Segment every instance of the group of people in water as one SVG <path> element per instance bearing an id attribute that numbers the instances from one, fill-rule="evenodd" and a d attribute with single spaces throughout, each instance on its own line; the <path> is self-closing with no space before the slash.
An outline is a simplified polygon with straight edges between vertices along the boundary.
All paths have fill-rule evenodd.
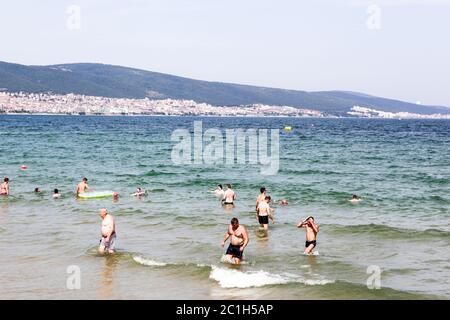
<path id="1" fill-rule="evenodd" d="M 249 236 L 248 232 L 244 226 L 240 224 L 237 218 L 233 217 L 230 222 L 227 231 L 221 244 L 223 248 L 227 240 L 230 239 L 230 243 L 226 251 L 225 256 L 226 260 L 235 264 L 240 264 L 243 257 L 243 253 L 249 241 Z M 100 254 L 108 253 L 113 254 L 115 250 L 116 235 L 115 220 L 105 207 L 99 210 L 101 220 L 101 237 L 98 250 Z M 267 193 L 266 187 L 261 187 L 255 206 L 256 219 L 260 226 L 260 230 L 267 234 L 269 226 L 269 219 L 274 225 L 274 209 L 270 207 L 271 198 Z M 319 226 L 311 215 L 297 223 L 297 228 L 304 228 L 306 232 L 306 238 L 304 254 L 312 254 L 316 244 L 317 235 L 319 231 Z M 220 183 L 213 192 L 220 200 L 223 206 L 229 206 L 233 207 L 237 197 L 230 183 L 225 191 Z M 81 194 L 91 190 L 88 184 L 88 179 L 85 178 L 77 185 L 76 192 L 77 197 Z M 5 177 L 3 182 L 0 186 L 0 195 L 10 195 L 9 178 Z M 133 196 L 141 196 L 148 193 L 139 186 Z M 58 189 L 54 189 L 53 198 L 59 198 L 61 194 Z M 356 195 L 352 195 L 351 202 L 357 202 L 362 199 Z M 279 205 L 288 205 L 286 198 L 278 201 Z M 36 188 L 34 192 L 40 192 L 40 188 Z"/>
<path id="2" fill-rule="evenodd" d="M 227 240 L 230 239 L 230 243 L 225 254 L 225 259 L 230 262 L 239 265 L 242 259 L 244 250 L 248 244 L 249 240 L 249 236 L 248 232 L 244 226 L 240 224 L 238 218 L 234 217 L 232 219 L 222 242 L 222 248 Z M 256 200 L 255 209 L 256 219 L 260 226 L 260 230 L 267 234 L 269 227 L 269 219 L 274 225 L 274 209 L 270 207 L 271 198 L 267 193 L 266 187 L 260 187 L 260 193 Z M 316 239 L 319 227 L 314 221 L 313 216 L 309 216 L 298 223 L 297 228 L 305 228 L 306 232 L 305 254 L 311 254 L 316 246 Z M 222 184 L 218 184 L 216 188 L 213 192 L 221 201 L 224 207 L 233 206 L 236 199 L 236 194 L 232 188 L 231 184 L 227 184 L 227 189 L 223 190 Z M 288 205 L 288 201 L 285 198 L 277 202 L 283 206 Z"/>

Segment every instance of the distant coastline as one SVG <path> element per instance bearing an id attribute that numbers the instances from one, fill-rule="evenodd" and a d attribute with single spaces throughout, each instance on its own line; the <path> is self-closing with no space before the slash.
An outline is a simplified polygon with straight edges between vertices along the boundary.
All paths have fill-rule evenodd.
<path id="1" fill-rule="evenodd" d="M 0 92 L 0 114 L 19 115 L 68 115 L 91 116 L 188 116 L 219 117 L 269 117 L 314 118 L 365 118 L 388 119 L 450 119 L 450 114 L 418 114 L 406 112 L 386 112 L 365 107 L 355 106 L 345 115 L 334 115 L 316 110 L 297 107 L 257 104 L 233 106 L 216 106 L 191 100 L 175 99 L 151 99 L 147 98 L 141 99 L 113 98 L 72 94 L 60 95 L 48 93 Z"/>

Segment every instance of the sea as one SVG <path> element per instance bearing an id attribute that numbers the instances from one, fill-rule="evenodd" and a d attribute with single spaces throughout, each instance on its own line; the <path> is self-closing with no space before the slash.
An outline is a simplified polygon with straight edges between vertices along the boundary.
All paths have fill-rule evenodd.
<path id="1" fill-rule="evenodd" d="M 0 196 L 0 299 L 328 299 L 450 299 L 450 120 L 420 120 L 337 118 L 124 116 L 0 115 L 0 178 L 10 178 L 10 196 Z M 257 148 L 266 141 L 277 163 L 276 172 L 264 173 L 259 163 L 227 161 L 218 150 L 213 162 L 194 157 L 197 142 L 203 151 L 210 142 L 207 135 L 195 136 L 195 123 L 201 123 L 202 134 L 211 128 L 225 136 L 227 131 L 255 129 L 259 139 L 266 132 L 277 132 L 277 138 L 262 139 Z M 221 243 L 233 216 L 248 230 L 250 239 L 241 266 L 224 262 Z M 97 253 L 100 236 L 99 208 L 107 208 L 116 219 L 116 254 L 103 256 Z M 270 223 L 267 235 L 261 235 L 255 216 L 255 201 L 261 186 L 266 187 L 273 202 L 275 224 Z M 311 214 L 319 226 L 316 255 L 304 255 L 305 230 L 297 227 L 298 222 Z M 119 198 L 76 199 L 76 186 L 85 176 L 94 191 L 112 190 L 119 193 Z M 211 191 L 219 184 L 231 184 L 238 197 L 233 208 L 224 207 Z M 182 140 L 192 145 L 192 163 L 176 161 L 173 151 L 181 142 L 173 137 L 180 131 L 189 133 Z M 132 196 L 138 186 L 148 191 L 147 197 Z M 62 195 L 58 200 L 51 196 L 56 187 Z M 349 201 L 354 193 L 362 199 L 355 203 Z M 277 202 L 285 198 L 289 204 L 283 207 Z M 242 146 L 250 154 L 250 144 Z"/>

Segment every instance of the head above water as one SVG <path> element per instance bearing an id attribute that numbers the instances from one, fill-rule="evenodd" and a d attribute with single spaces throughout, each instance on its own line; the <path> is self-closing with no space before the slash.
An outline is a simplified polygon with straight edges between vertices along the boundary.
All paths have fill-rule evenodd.
<path id="1" fill-rule="evenodd" d="M 54 189 L 54 194 L 58 194 L 59 192 L 59 190 L 58 189 Z"/>
<path id="2" fill-rule="evenodd" d="M 218 184 L 217 187 L 221 189 L 223 189 L 223 186 L 220 184 Z"/>
<path id="3" fill-rule="evenodd" d="M 239 222 L 237 218 L 233 217 L 231 220 L 231 222 L 230 222 L 233 229 L 237 229 L 239 226 Z"/>
<path id="4" fill-rule="evenodd" d="M 7 177 L 5 177 L 4 180 L 4 182 L 8 183 L 9 182 L 9 178 Z"/>
<path id="5" fill-rule="evenodd" d="M 267 195 L 265 198 L 266 201 L 269 202 L 271 201 L 271 197 Z"/>
<path id="6" fill-rule="evenodd" d="M 352 195 L 352 199 L 358 199 L 358 196 L 354 194 Z"/>
<path id="7" fill-rule="evenodd" d="M 305 222 L 309 221 L 314 222 L 314 217 L 312 216 L 308 216 L 305 220 Z"/>
<path id="8" fill-rule="evenodd" d="M 260 193 L 265 193 L 266 192 L 266 188 L 265 187 L 261 187 L 260 189 Z"/>
<path id="9" fill-rule="evenodd" d="M 231 184 L 227 184 L 227 188 L 232 189 L 232 185 Z"/>
<path id="10" fill-rule="evenodd" d="M 88 179 L 84 177 L 83 180 L 83 182 L 87 182 L 88 180 Z"/>
<path id="11" fill-rule="evenodd" d="M 104 218 L 108 213 L 107 209 L 105 208 L 101 208 L 99 211 L 99 215 L 102 217 L 100 218 Z"/>
<path id="12" fill-rule="evenodd" d="M 34 190 L 35 193 L 39 193 L 40 192 L 40 188 L 36 187 Z"/>

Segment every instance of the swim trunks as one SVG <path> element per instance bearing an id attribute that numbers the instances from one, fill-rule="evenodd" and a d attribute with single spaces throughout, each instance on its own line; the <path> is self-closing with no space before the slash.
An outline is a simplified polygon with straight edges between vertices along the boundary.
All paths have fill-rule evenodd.
<path id="1" fill-rule="evenodd" d="M 227 255 L 232 255 L 232 256 L 237 258 L 241 260 L 242 258 L 243 251 L 240 250 L 240 247 L 242 246 L 237 246 L 230 244 L 226 252 Z"/>
<path id="2" fill-rule="evenodd" d="M 109 242 L 106 242 L 105 239 L 107 238 L 102 236 L 102 239 L 100 240 L 100 244 L 105 247 L 105 250 L 113 250 L 115 249 L 116 233 L 114 232 L 110 237 Z"/>
<path id="3" fill-rule="evenodd" d="M 269 218 L 266 214 L 266 216 L 258 216 L 258 220 L 260 224 L 268 224 L 269 222 Z"/>
<path id="4" fill-rule="evenodd" d="M 312 240 L 314 241 L 306 241 L 305 245 L 305 249 L 306 247 L 310 247 L 308 246 L 312 244 L 314 245 L 313 248 L 317 247 L 316 246 L 316 240 Z"/>

